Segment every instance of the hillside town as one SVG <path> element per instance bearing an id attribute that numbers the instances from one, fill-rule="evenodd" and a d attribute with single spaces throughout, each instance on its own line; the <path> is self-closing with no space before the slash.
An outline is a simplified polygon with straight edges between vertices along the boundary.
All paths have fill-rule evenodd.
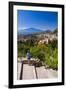
<path id="1" fill-rule="evenodd" d="M 50 40 L 51 43 L 53 40 L 57 40 L 58 36 L 57 38 L 57 34 L 52 34 L 46 33 L 48 34 L 43 34 L 39 36 L 43 38 L 40 40 L 39 40 L 38 44 L 48 44 Z"/>
<path id="2" fill-rule="evenodd" d="M 50 40 L 51 43 L 53 40 L 57 40 L 58 38 L 57 33 L 39 33 L 41 34 L 37 34 L 33 35 L 33 38 L 32 35 L 24 36 L 18 37 L 18 41 L 26 42 L 27 40 L 31 40 L 32 38 L 36 39 L 37 43 L 40 44 L 48 44 Z"/>

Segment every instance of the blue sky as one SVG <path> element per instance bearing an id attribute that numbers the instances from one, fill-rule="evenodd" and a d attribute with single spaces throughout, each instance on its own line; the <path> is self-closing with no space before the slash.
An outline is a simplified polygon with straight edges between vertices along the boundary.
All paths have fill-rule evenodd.
<path id="1" fill-rule="evenodd" d="M 17 18 L 18 30 L 22 29 L 31 28 L 35 28 L 43 30 L 49 30 L 47 29 L 52 30 L 53 30 L 57 28 L 58 26 L 58 13 L 57 12 L 43 11 L 38 11 L 24 10 L 18 10 L 17 13 Z"/>

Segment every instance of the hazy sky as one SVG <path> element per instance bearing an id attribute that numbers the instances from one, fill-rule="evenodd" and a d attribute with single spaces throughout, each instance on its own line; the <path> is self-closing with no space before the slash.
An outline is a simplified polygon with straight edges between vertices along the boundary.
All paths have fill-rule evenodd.
<path id="1" fill-rule="evenodd" d="M 22 29 L 31 28 L 35 28 L 43 30 L 49 30 L 47 29 L 53 30 L 58 27 L 58 13 L 56 12 L 42 11 L 38 11 L 24 10 L 18 10 L 17 13 L 17 18 L 18 26 L 18 30 Z"/>

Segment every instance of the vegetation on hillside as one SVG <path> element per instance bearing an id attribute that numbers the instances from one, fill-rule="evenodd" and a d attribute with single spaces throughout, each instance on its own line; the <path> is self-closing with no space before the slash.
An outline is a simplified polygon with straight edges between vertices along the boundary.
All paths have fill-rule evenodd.
<path id="1" fill-rule="evenodd" d="M 54 41 L 47 43 L 49 44 L 39 44 L 41 45 L 37 44 L 38 40 L 37 36 L 35 39 L 34 35 L 32 38 L 27 40 L 28 41 L 20 41 L 16 42 L 18 43 L 18 57 L 26 57 L 26 54 L 29 49 L 32 57 L 33 58 L 40 60 L 43 64 L 44 65 L 46 65 L 50 68 L 57 70 L 58 68 L 58 46 L 57 42 L 58 44 L 57 40 L 52 40 Z M 56 31 L 57 31 L 57 30 L 56 29 Z M 55 33 L 56 33 L 56 32 L 55 31 Z"/>

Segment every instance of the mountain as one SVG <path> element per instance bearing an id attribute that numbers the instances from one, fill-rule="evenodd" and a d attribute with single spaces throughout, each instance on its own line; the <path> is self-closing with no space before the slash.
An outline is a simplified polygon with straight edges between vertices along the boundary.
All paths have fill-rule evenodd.
<path id="1" fill-rule="evenodd" d="M 26 35 L 39 33 L 45 32 L 39 29 L 33 28 L 28 28 L 26 29 L 18 30 L 17 34 L 18 32 L 18 35 Z"/>
<path id="2" fill-rule="evenodd" d="M 48 30 L 44 31 L 44 33 L 52 33 L 52 31 L 51 30 Z"/>

